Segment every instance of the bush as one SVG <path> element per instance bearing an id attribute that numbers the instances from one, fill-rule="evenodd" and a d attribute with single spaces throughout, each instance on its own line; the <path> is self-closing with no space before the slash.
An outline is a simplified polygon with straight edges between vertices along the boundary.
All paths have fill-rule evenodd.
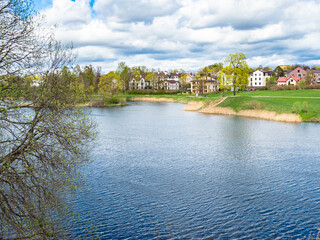
<path id="1" fill-rule="evenodd" d="M 313 84 L 311 85 L 306 85 L 304 89 L 320 89 L 320 84 Z"/>
<path id="2" fill-rule="evenodd" d="M 122 96 L 117 95 L 113 95 L 112 97 L 105 96 L 105 98 L 104 103 L 108 105 L 119 104 L 125 104 L 126 102 L 126 98 Z"/>

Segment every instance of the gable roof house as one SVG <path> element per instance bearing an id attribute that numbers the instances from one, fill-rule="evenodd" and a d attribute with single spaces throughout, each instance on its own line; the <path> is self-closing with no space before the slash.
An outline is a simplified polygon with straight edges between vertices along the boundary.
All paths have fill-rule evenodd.
<path id="1" fill-rule="evenodd" d="M 309 67 L 301 67 L 299 66 L 293 69 L 288 70 L 285 74 L 286 77 L 298 77 L 304 79 L 305 79 L 307 75 L 307 69 L 308 71 Z"/>
<path id="2" fill-rule="evenodd" d="M 279 77 L 277 81 L 277 85 L 297 85 L 297 84 L 301 79 L 302 78 L 296 77 Z"/>

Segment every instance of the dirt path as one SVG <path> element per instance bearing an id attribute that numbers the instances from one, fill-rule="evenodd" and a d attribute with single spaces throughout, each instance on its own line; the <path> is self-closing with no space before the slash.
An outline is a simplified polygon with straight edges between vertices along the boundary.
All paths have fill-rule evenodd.
<path id="1" fill-rule="evenodd" d="M 199 111 L 205 107 L 205 106 L 204 102 L 200 102 L 193 101 L 189 102 L 188 103 L 184 108 L 184 111 Z M 224 97 L 220 98 L 210 103 L 210 105 L 214 107 L 218 105 L 224 101 L 227 97 Z"/>

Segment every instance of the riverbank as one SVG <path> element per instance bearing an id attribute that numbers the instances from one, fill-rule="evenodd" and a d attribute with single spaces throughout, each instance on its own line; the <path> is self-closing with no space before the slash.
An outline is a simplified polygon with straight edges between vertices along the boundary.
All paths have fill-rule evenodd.
<path id="1" fill-rule="evenodd" d="M 231 96 L 225 97 L 221 94 L 208 95 L 207 97 L 199 98 L 195 102 L 195 97 L 184 96 L 183 98 L 176 99 L 170 96 L 153 97 L 147 96 L 132 97 L 132 101 L 164 102 L 176 102 L 187 103 L 184 109 L 186 111 L 196 111 L 205 114 L 228 115 L 255 118 L 274 121 L 294 123 L 307 122 L 320 122 L 320 98 L 315 95 L 319 92 L 313 92 L 310 97 L 306 97 L 306 91 L 301 93 L 305 96 L 298 97 L 293 95 L 286 97 L 287 92 L 281 91 L 285 95 L 281 97 L 277 96 L 270 96 L 266 95 L 267 91 L 263 91 L 261 97 L 255 92 L 251 97 L 247 91 L 235 97 Z M 276 95 L 276 93 L 270 91 L 271 95 Z M 297 96 L 300 92 L 298 91 L 296 91 Z"/>

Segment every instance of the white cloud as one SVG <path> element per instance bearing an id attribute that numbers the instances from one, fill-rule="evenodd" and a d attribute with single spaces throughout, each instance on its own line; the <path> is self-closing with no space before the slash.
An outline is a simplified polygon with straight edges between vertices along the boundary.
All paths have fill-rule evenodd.
<path id="1" fill-rule="evenodd" d="M 223 60 L 229 53 L 244 52 L 248 58 L 248 63 L 252 66 L 264 65 L 275 66 L 279 64 L 318 62 L 320 34 L 318 24 L 320 20 L 320 3 L 315 0 L 214 0 L 102 0 L 96 0 L 92 9 L 89 4 L 89 0 L 53 0 L 52 6 L 43 11 L 49 24 L 57 23 L 59 27 L 56 34 L 57 38 L 64 42 L 73 42 L 79 53 L 79 59 L 83 64 L 88 63 L 99 64 L 103 67 L 115 67 L 117 62 L 124 61 L 131 65 L 143 65 L 156 68 L 181 68 L 195 70 L 202 66 Z"/>
<path id="2" fill-rule="evenodd" d="M 47 24 L 53 25 L 58 24 L 58 26 L 62 26 L 69 25 L 70 28 L 74 28 L 79 26 L 79 24 L 87 24 L 91 19 L 91 11 L 88 0 L 78 0 L 74 2 L 69 0 L 54 0 L 51 8 L 47 9 L 42 12 L 46 17 Z"/>

